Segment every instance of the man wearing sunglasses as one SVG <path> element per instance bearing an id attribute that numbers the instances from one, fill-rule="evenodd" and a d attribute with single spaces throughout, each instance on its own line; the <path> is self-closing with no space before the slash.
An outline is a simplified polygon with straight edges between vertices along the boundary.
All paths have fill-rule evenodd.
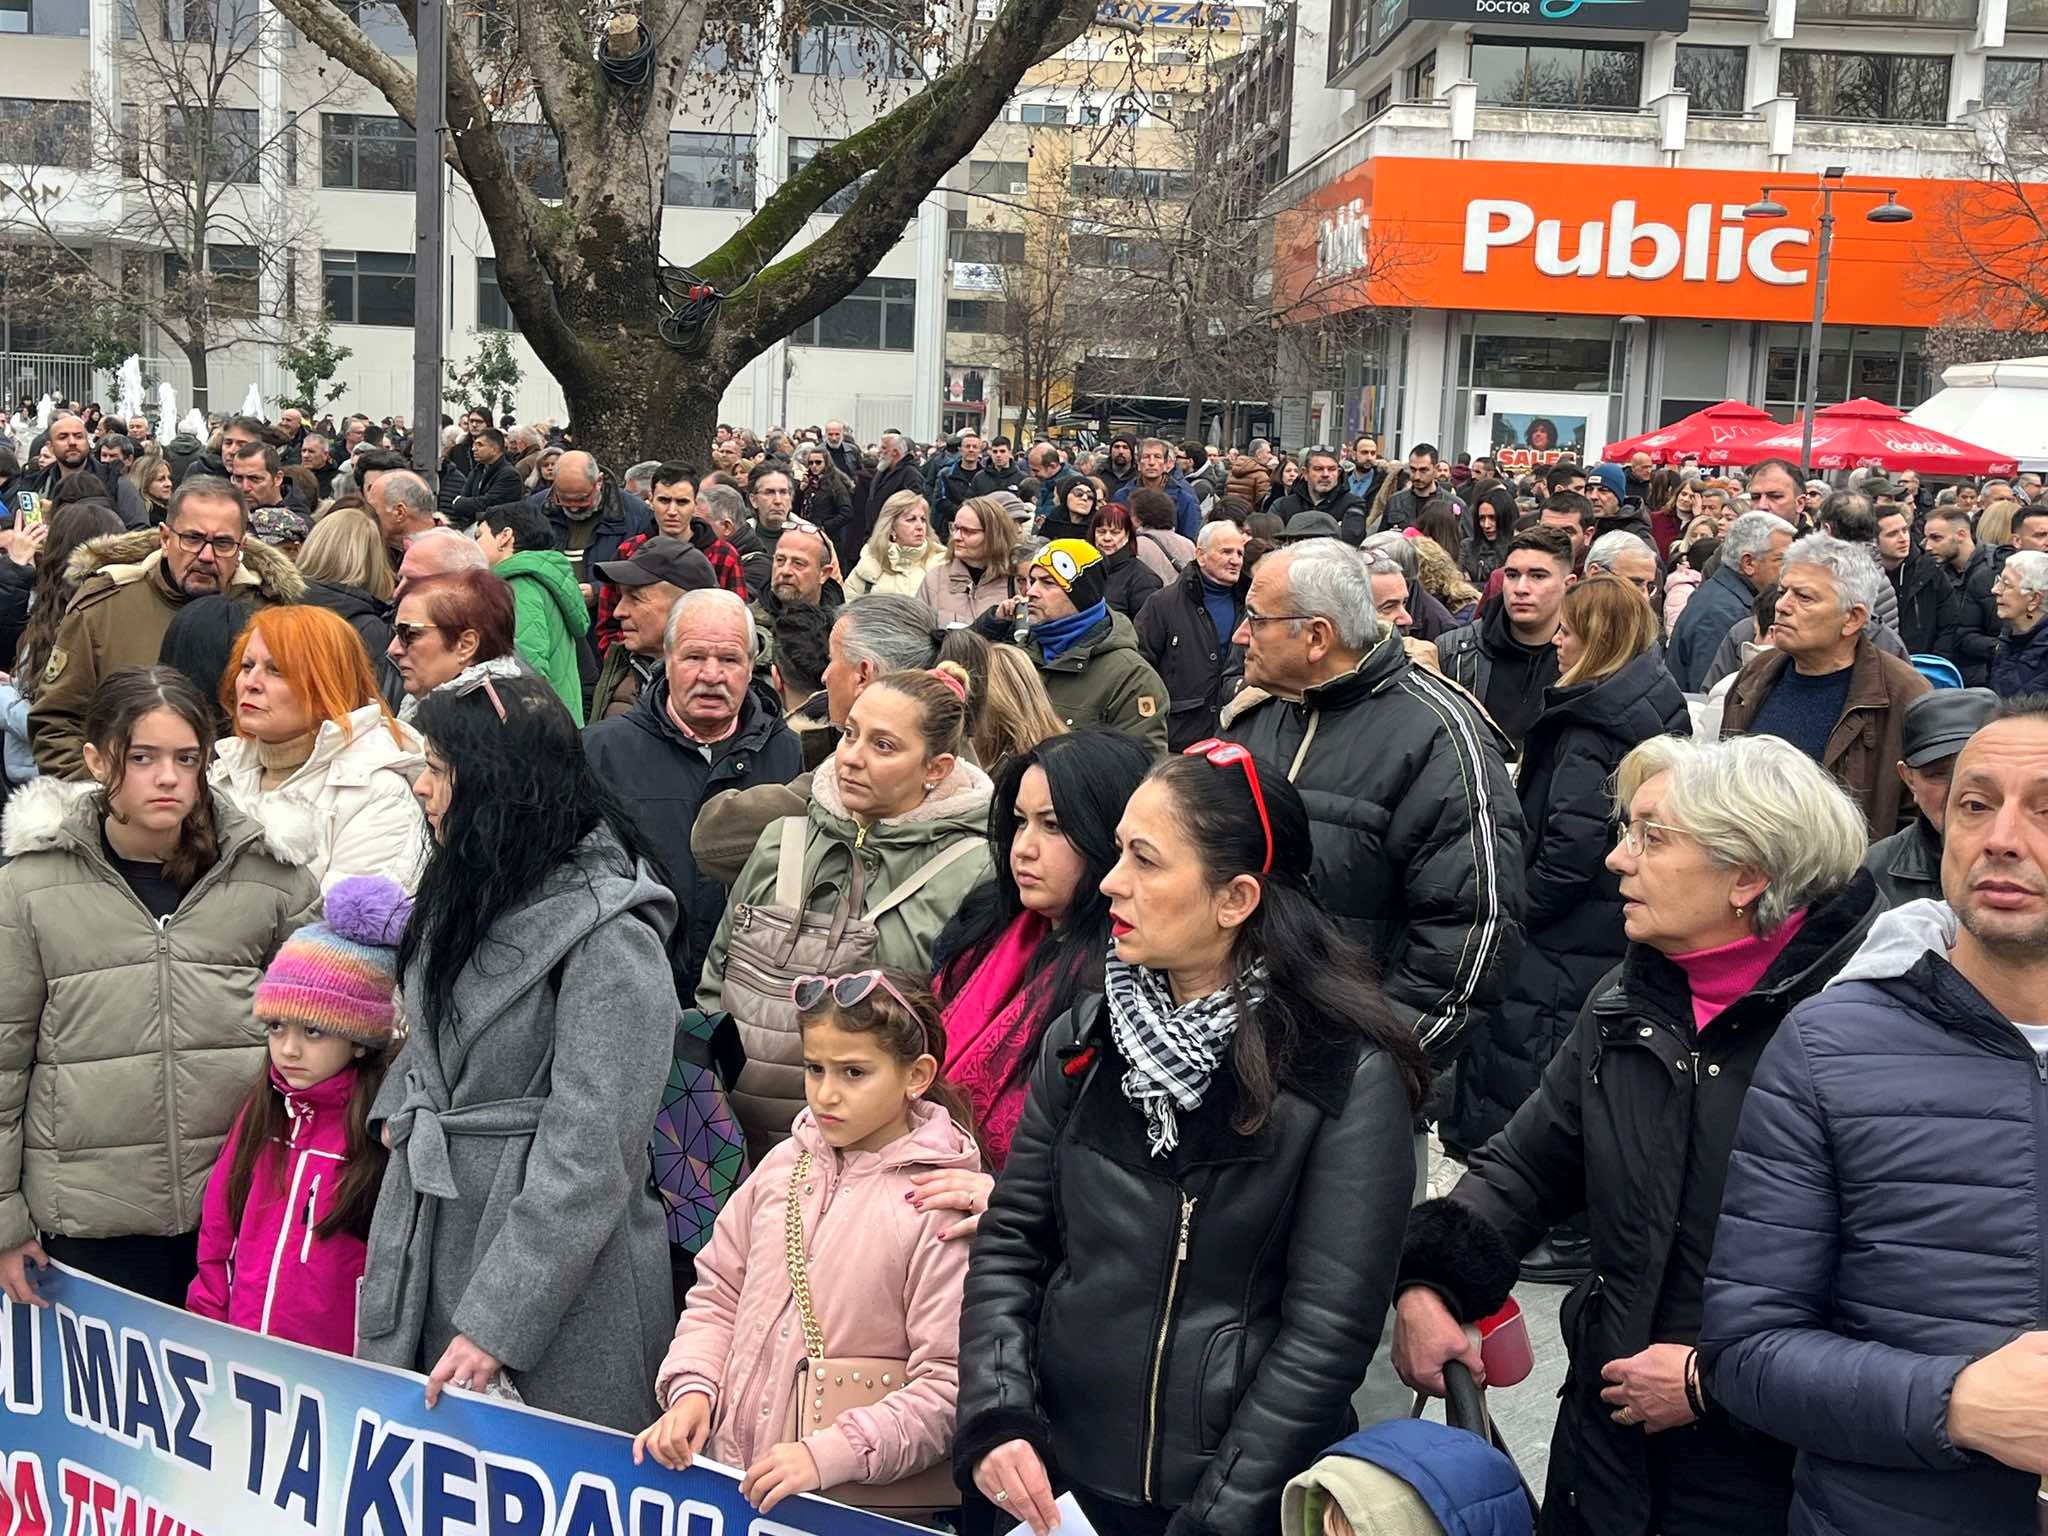
<path id="1" fill-rule="evenodd" d="M 61 625 L 30 714 L 31 746 L 42 774 L 57 778 L 83 778 L 84 716 L 100 680 L 121 667 L 156 664 L 166 630 L 185 603 L 215 593 L 251 597 L 259 606 L 300 600 L 304 581 L 285 554 L 247 536 L 249 509 L 243 493 L 224 478 L 194 474 L 174 489 L 162 525 L 94 542 L 79 553 L 92 569 L 82 580 Z"/>
<path id="2" fill-rule="evenodd" d="M 1285 766 L 1312 814 L 1317 892 L 1338 923 L 1374 955 L 1389 1004 L 1411 1024 L 1439 1070 L 1454 1061 L 1472 1013 L 1496 1001 L 1518 956 L 1523 899 L 1522 820 L 1505 768 L 1506 743 L 1459 688 L 1410 662 L 1398 630 L 1375 617 L 1369 568 L 1360 552 L 1327 537 L 1281 548 L 1258 561 L 1235 642 L 1245 647 L 1245 689 L 1223 712 L 1222 735 L 1249 747 L 1262 762 Z"/>

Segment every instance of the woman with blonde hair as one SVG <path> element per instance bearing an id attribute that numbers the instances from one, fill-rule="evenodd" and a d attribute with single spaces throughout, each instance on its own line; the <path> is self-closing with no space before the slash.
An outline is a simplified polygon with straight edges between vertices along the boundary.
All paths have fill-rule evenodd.
<path id="1" fill-rule="evenodd" d="M 1025 650 L 1010 644 L 992 645 L 984 681 L 985 695 L 972 737 L 976 757 L 993 778 L 1012 757 L 1031 750 L 1053 736 L 1064 734 L 1068 728 L 1052 707 L 1037 668 Z"/>
<path id="2" fill-rule="evenodd" d="M 395 707 L 404 695 L 397 672 L 382 661 L 392 641 L 392 601 L 396 583 L 378 524 L 366 508 L 338 503 L 318 519 L 295 560 L 307 584 L 302 601 L 337 614 L 354 628 L 371 660 L 381 695 Z"/>
<path id="3" fill-rule="evenodd" d="M 948 550 L 930 536 L 930 507 L 923 495 L 910 489 L 889 495 L 877 513 L 876 523 L 844 585 L 847 597 L 852 600 L 878 591 L 916 597 L 922 588 L 928 571 L 947 560 Z"/>
<path id="4" fill-rule="evenodd" d="M 1475 1039 L 1460 1077 L 1456 1106 L 1446 1134 L 1460 1147 L 1474 1150 L 1501 1129 L 1530 1093 L 1594 986 L 1626 953 L 1618 878 L 1603 864 L 1613 842 L 1609 814 L 1612 775 L 1624 757 L 1640 743 L 1656 736 L 1691 732 L 1686 702 L 1659 654 L 1657 620 L 1641 591 L 1620 577 L 1601 575 L 1576 583 L 1565 595 L 1556 642 L 1560 675 L 1547 691 L 1545 708 L 1526 736 L 1517 784 L 1526 830 L 1526 935 L 1523 960 L 1484 1040 Z"/>
<path id="5" fill-rule="evenodd" d="M 1456 559 L 1435 539 L 1418 535 L 1409 540 L 1417 559 L 1420 582 L 1425 591 L 1436 598 L 1460 623 L 1468 620 L 1479 604 L 1481 593 L 1465 576 Z"/>
<path id="6" fill-rule="evenodd" d="M 950 558 L 928 570 L 918 594 L 936 611 L 942 624 L 971 624 L 981 614 L 1022 593 L 1015 569 L 1016 524 L 1002 503 L 991 497 L 972 497 L 954 512 L 949 537 Z"/>
<path id="7" fill-rule="evenodd" d="M 152 448 L 139 455 L 126 477 L 142 499 L 151 526 L 162 524 L 175 483 L 170 466 L 160 450 Z"/>
<path id="8" fill-rule="evenodd" d="M 369 657 L 353 628 L 325 608 L 303 604 L 269 607 L 256 612 L 236 643 L 220 693 L 236 733 L 216 746 L 211 783 L 261 824 L 311 836 L 314 851 L 305 865 L 324 890 L 347 876 L 377 874 L 395 880 L 410 892 L 416 884 L 428 849 L 428 830 L 412 790 L 425 763 L 420 736 L 394 718 L 379 693 Z"/>

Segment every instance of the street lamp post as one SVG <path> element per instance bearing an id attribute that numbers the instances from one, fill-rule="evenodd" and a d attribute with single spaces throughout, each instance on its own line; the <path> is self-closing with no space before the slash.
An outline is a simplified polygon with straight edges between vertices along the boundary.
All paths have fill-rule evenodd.
<path id="1" fill-rule="evenodd" d="M 1877 224 L 1896 224 L 1912 221 L 1912 211 L 1898 203 L 1896 187 L 1850 188 L 1843 185 L 1847 168 L 1829 167 L 1817 174 L 1817 190 L 1820 202 L 1812 316 L 1801 390 L 1803 423 L 1800 466 L 1802 474 L 1810 473 L 1814 418 L 1818 405 L 1818 376 L 1835 220 L 1833 203 L 1836 193 L 1882 195 L 1884 202 L 1866 213 L 1866 221 Z M 1774 198 L 1773 193 L 1809 190 L 1797 184 L 1765 184 L 1760 199 L 1742 210 L 1746 219 L 1778 219 L 1788 217 L 1788 209 Z"/>

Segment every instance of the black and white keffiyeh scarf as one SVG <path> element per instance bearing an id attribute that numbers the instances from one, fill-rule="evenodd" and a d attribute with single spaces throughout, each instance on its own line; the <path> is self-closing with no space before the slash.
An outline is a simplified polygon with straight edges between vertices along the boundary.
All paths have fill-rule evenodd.
<path id="1" fill-rule="evenodd" d="M 1105 966 L 1105 996 L 1114 1044 L 1130 1066 L 1120 1082 L 1124 1097 L 1147 1117 L 1150 1155 L 1161 1156 L 1178 1145 L 1177 1111 L 1196 1109 L 1239 1024 L 1239 1001 L 1254 1007 L 1264 996 L 1266 974 L 1263 961 L 1242 975 L 1237 984 L 1182 1005 L 1175 1005 L 1166 973 L 1122 963 L 1112 949 Z"/>

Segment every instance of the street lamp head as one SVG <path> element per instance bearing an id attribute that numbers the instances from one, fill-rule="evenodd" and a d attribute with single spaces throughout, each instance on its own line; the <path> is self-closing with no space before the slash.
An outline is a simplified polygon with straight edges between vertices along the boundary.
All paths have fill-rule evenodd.
<path id="1" fill-rule="evenodd" d="M 1847 167 L 1833 166 L 1825 169 L 1822 173 L 1823 180 L 1840 181 L 1847 177 L 1848 171 Z"/>
<path id="2" fill-rule="evenodd" d="M 1767 197 L 1745 207 L 1741 215 L 1746 219 L 1776 219 L 1788 217 L 1788 211 L 1785 206 Z"/>
<path id="3" fill-rule="evenodd" d="M 1866 217 L 1869 222 L 1880 224 L 1901 224 L 1912 221 L 1914 216 L 1911 210 L 1899 204 L 1889 196 L 1884 203 L 1868 212 Z"/>

